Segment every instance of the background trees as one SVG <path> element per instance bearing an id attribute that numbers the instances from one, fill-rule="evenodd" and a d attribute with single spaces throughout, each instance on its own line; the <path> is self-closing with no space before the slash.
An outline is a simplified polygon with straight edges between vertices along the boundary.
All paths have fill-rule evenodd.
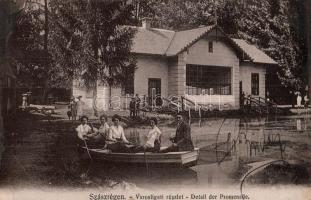
<path id="1" fill-rule="evenodd" d="M 20 18 L 13 43 L 22 53 L 22 57 L 16 57 L 16 63 L 20 69 L 19 77 L 21 83 L 25 83 L 27 87 L 40 87 L 44 88 L 69 86 L 70 87 L 73 79 L 78 79 L 87 87 L 92 89 L 96 98 L 96 91 L 97 81 L 113 86 L 125 82 L 125 75 L 129 68 L 133 68 L 135 64 L 134 60 L 130 55 L 131 39 L 134 33 L 133 29 L 122 25 L 131 24 L 132 16 L 133 6 L 121 1 L 113 1 L 106 3 L 105 1 L 73 0 L 64 1 L 58 0 L 28 1 L 24 15 Z"/>
<path id="2" fill-rule="evenodd" d="M 152 18 L 153 27 L 178 30 L 193 28 L 203 25 L 212 25 L 216 23 L 231 37 L 242 38 L 257 46 L 278 62 L 280 68 L 276 71 L 278 80 L 290 90 L 300 90 L 306 85 L 307 79 L 306 60 L 307 56 L 304 8 L 304 4 L 299 0 L 265 0 L 261 1 L 251 0 L 195 0 L 148 0 L 114 1 L 72 0 L 65 1 L 57 0 L 29 0 L 24 15 L 20 18 L 15 36 L 13 41 L 23 54 L 15 57 L 20 70 L 19 82 L 31 87 L 36 86 L 46 88 L 53 87 L 70 86 L 71 80 L 80 76 L 87 87 L 95 88 L 97 79 L 111 86 L 124 82 L 126 72 L 135 65 L 134 59 L 129 54 L 133 29 L 121 25 L 139 25 L 141 19 L 145 17 Z"/>
<path id="3" fill-rule="evenodd" d="M 300 90 L 307 84 L 306 61 L 306 53 L 307 51 L 304 24 L 305 18 L 303 10 L 304 6 L 303 2 L 299 0 L 265 0 L 261 1 L 251 0 L 229 0 L 225 1 L 221 0 L 198 0 L 194 1 L 188 0 L 172 0 L 150 1 L 138 0 L 134 3 L 140 4 L 140 7 L 148 7 L 152 12 L 146 12 L 142 9 L 138 11 L 140 17 L 152 17 L 154 26 L 156 27 L 180 30 L 192 28 L 202 25 L 211 25 L 216 23 L 231 37 L 235 37 L 244 39 L 257 46 L 278 62 L 280 66 L 279 70 L 277 71 L 280 82 L 285 86 L 291 89 Z"/>

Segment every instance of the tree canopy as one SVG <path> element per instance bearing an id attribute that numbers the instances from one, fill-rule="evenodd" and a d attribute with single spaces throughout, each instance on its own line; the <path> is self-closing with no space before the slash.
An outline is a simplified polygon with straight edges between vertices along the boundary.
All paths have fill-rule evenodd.
<path id="1" fill-rule="evenodd" d="M 188 29 L 197 27 L 201 25 L 209 25 L 216 24 L 223 29 L 228 36 L 238 38 L 244 39 L 255 45 L 277 61 L 280 67 L 278 71 L 278 76 L 282 84 L 293 89 L 302 89 L 307 80 L 305 68 L 306 62 L 306 40 L 304 26 L 304 14 L 303 10 L 304 6 L 301 0 L 265 0 L 261 1 L 251 0 L 242 0 L 238 1 L 234 0 L 194 0 L 164 0 L 154 1 L 136 0 L 135 4 L 140 4 L 139 8 L 145 8 L 137 11 L 140 18 L 147 17 L 152 18 L 154 27 L 178 30 Z M 152 10 L 152 12 L 145 12 L 145 10 Z"/>
<path id="2" fill-rule="evenodd" d="M 131 40 L 134 34 L 134 30 L 123 25 L 131 24 L 133 8 L 132 6 L 121 1 L 112 1 L 105 4 L 105 1 L 71 0 L 66 1 L 58 0 L 47 0 L 43 1 L 28 1 L 27 6 L 23 14 L 19 19 L 12 41 L 12 45 L 22 54 L 15 56 L 16 64 L 20 70 L 18 75 L 19 81 L 23 87 L 42 87 L 42 88 L 71 86 L 73 79 L 80 79 L 86 87 L 93 87 L 97 81 L 111 85 L 123 84 L 126 80 L 125 73 L 135 66 L 135 62 L 133 58 L 130 54 Z"/>

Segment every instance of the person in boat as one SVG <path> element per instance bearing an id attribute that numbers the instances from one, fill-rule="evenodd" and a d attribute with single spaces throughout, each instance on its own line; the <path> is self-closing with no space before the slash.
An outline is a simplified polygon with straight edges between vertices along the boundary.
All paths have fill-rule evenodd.
<path id="1" fill-rule="evenodd" d="M 150 123 L 151 129 L 148 133 L 147 136 L 147 140 L 145 144 L 143 145 L 137 146 L 134 151 L 134 152 L 138 152 L 142 151 L 147 152 L 159 152 L 160 148 L 161 140 L 160 142 L 161 133 L 160 129 L 157 126 L 158 122 L 156 118 L 152 117 L 151 119 L 150 117 Z"/>
<path id="2" fill-rule="evenodd" d="M 127 139 L 125 136 L 123 127 L 119 124 L 121 120 L 121 117 L 117 114 L 112 117 L 112 119 L 113 125 L 109 127 L 108 137 L 106 141 L 107 147 L 109 149 L 113 152 L 131 152 L 131 148 L 127 146 L 131 144 Z"/>
<path id="3" fill-rule="evenodd" d="M 102 114 L 99 118 L 100 122 L 100 126 L 98 130 L 98 132 L 100 136 L 99 136 L 102 140 L 106 140 L 108 137 L 109 131 L 109 127 L 110 129 L 108 122 L 108 118 L 107 116 L 103 114 L 103 116 Z"/>
<path id="4" fill-rule="evenodd" d="M 77 134 L 79 139 L 84 140 L 88 140 L 94 136 L 96 133 L 97 135 L 98 130 L 94 128 L 90 125 L 88 123 L 88 117 L 86 116 L 81 116 L 81 120 L 80 118 L 81 124 L 76 128 Z"/>
<path id="5" fill-rule="evenodd" d="M 99 129 L 93 128 L 91 123 L 90 126 L 93 130 L 92 133 L 88 134 L 85 136 L 88 141 L 86 142 L 90 145 L 88 146 L 97 147 L 102 147 L 105 145 L 105 141 L 108 137 L 109 126 L 107 122 L 107 118 L 108 119 L 106 115 L 101 115 L 99 119 L 100 121 L 100 125 Z"/>
<path id="6" fill-rule="evenodd" d="M 162 153 L 171 152 L 186 151 L 190 151 L 194 150 L 193 141 L 192 143 L 191 134 L 191 130 L 189 124 L 184 121 L 183 119 L 184 117 L 180 114 L 179 113 L 176 117 L 177 125 L 176 132 L 175 136 L 170 138 L 170 139 L 172 143 L 173 144 L 165 149 L 159 151 Z"/>

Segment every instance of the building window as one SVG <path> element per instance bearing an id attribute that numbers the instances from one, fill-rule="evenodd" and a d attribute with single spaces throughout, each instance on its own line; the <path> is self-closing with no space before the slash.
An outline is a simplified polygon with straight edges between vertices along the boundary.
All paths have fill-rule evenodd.
<path id="1" fill-rule="evenodd" d="M 211 41 L 209 41 L 208 46 L 209 52 L 212 53 L 213 51 L 213 42 Z"/>
<path id="2" fill-rule="evenodd" d="M 192 65 L 186 65 L 186 93 L 190 95 L 210 94 L 223 95 L 232 95 L 231 88 L 231 67 L 206 66 Z"/>
<path id="3" fill-rule="evenodd" d="M 259 95 L 259 74 L 257 73 L 252 73 L 251 76 L 251 91 L 252 95 Z"/>

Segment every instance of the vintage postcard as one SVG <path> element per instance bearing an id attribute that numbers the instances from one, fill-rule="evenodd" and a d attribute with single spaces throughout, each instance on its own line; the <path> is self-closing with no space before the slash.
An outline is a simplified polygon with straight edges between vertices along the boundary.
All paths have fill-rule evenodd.
<path id="1" fill-rule="evenodd" d="M 311 3 L 306 0 L 84 0 L 0 0 L 0 200 L 170 200 L 229 200 L 234 199 L 311 200 L 311 120 L 310 91 L 310 13 Z"/>

